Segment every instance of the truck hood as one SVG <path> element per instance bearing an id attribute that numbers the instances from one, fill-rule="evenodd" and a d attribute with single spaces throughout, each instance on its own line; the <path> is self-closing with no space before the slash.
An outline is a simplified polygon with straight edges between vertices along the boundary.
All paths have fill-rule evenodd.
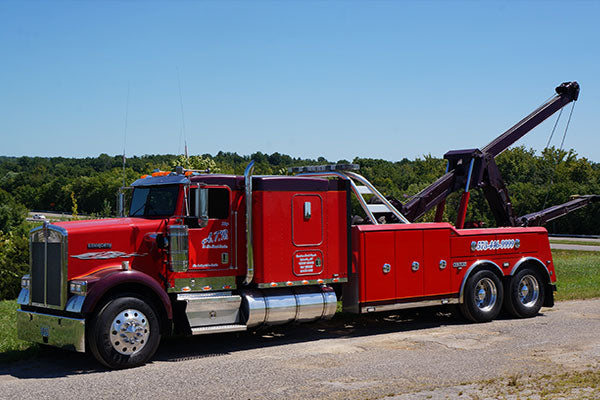
<path id="1" fill-rule="evenodd" d="M 165 232 L 168 221 L 167 219 L 119 218 L 115 219 L 106 219 L 60 222 L 53 225 L 66 229 L 68 248 L 68 279 L 81 278 L 102 269 L 121 266 L 123 261 L 129 261 L 131 268 L 136 269 L 152 270 L 156 269 L 157 274 L 161 264 L 163 255 L 156 242 L 157 235 Z"/>

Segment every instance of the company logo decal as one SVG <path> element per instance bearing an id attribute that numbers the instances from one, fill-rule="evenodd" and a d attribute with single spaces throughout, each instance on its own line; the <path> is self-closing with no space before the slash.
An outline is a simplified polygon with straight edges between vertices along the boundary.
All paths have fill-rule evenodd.
<path id="1" fill-rule="evenodd" d="M 454 268 L 463 268 L 467 266 L 467 262 L 465 261 L 461 261 L 463 262 L 454 262 L 453 265 Z"/>
<path id="2" fill-rule="evenodd" d="M 71 257 L 80 259 L 85 260 L 98 260 L 119 258 L 142 257 L 147 255 L 147 253 L 128 253 L 116 251 L 107 251 L 103 252 L 92 252 L 75 255 L 71 256 Z"/>
<path id="3" fill-rule="evenodd" d="M 228 244 L 226 242 L 229 240 L 228 235 L 228 229 L 223 229 L 215 232 L 210 232 L 206 238 L 202 240 L 202 248 L 220 248 L 224 249 L 228 248 Z"/>

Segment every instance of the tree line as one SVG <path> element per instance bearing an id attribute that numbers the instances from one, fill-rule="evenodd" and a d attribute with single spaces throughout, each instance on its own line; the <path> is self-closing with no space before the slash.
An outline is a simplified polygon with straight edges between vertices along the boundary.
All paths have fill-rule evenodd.
<path id="1" fill-rule="evenodd" d="M 180 155 L 146 155 L 127 158 L 124 168 L 122 155 L 111 156 L 104 154 L 90 158 L 40 157 L 14 157 L 0 156 L 0 298 L 14 298 L 18 293 L 18 281 L 27 269 L 28 257 L 27 232 L 30 226 L 24 222 L 27 210 L 38 210 L 86 214 L 97 217 L 110 217 L 116 214 L 116 194 L 125 181 L 126 185 L 154 170 L 173 170 L 176 165 L 228 174 L 242 174 L 249 161 L 255 160 L 255 174 L 287 174 L 288 167 L 294 166 L 352 162 L 360 165 L 360 173 L 372 182 L 383 194 L 393 196 L 403 203 L 440 177 L 445 172 L 446 160 L 428 155 L 414 160 L 387 161 L 381 159 L 361 158 L 333 161 L 320 157 L 316 159 L 304 159 L 278 153 L 267 154 L 259 152 L 249 155 L 226 152 L 220 152 L 213 156 L 209 154 L 191 156 L 187 158 Z M 574 152 L 548 148 L 538 154 L 534 150 L 516 146 L 504 152 L 495 160 L 507 185 L 515 213 L 519 216 L 568 201 L 572 194 L 600 194 L 600 164 L 579 156 Z M 551 222 L 546 226 L 551 233 L 580 234 L 600 234 L 600 204 L 595 204 Z M 494 226 L 494 218 L 483 196 L 477 191 L 472 191 L 467 220 L 476 221 L 488 227 Z M 460 194 L 456 193 L 448 197 L 444 220 L 454 222 Z M 433 219 L 433 210 L 421 219 L 428 222 Z"/>

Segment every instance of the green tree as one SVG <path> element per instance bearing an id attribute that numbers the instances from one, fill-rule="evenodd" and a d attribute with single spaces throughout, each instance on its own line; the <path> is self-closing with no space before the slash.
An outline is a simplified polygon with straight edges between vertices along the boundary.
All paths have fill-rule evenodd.
<path id="1" fill-rule="evenodd" d="M 21 277 L 27 273 L 29 269 L 28 261 L 29 247 L 27 237 L 15 232 L 10 232 L 6 233 L 0 232 L 0 300 L 9 299 L 13 299 L 17 297 L 20 290 L 20 283 Z"/>

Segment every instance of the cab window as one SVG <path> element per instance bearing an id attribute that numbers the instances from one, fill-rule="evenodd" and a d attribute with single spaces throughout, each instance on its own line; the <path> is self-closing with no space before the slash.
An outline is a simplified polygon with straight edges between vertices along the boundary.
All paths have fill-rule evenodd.
<path id="1" fill-rule="evenodd" d="M 226 188 L 208 188 L 208 219 L 225 219 L 229 218 L 230 209 L 229 190 Z M 190 214 L 194 214 L 194 207 L 197 190 L 190 190 L 189 202 L 190 206 Z"/>

